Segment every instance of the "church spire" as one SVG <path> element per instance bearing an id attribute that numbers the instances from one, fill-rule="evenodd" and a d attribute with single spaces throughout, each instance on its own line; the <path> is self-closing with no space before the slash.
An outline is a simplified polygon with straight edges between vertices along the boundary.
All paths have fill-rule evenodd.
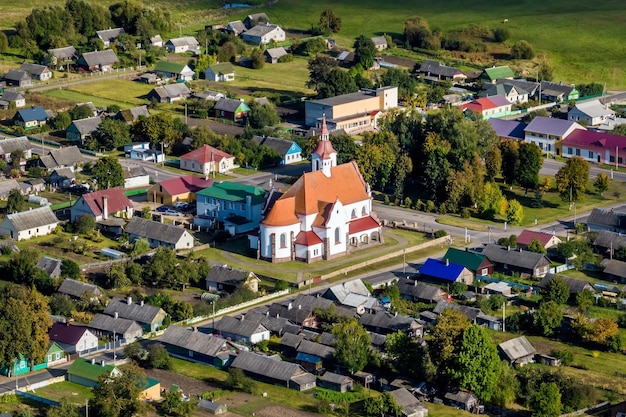
<path id="1" fill-rule="evenodd" d="M 337 152 L 335 151 L 329 138 L 329 132 L 327 127 L 325 114 L 323 114 L 322 119 L 319 139 L 316 147 L 312 154 L 311 160 L 312 164 L 312 171 L 322 170 L 327 177 L 331 177 L 331 168 L 337 166 Z"/>

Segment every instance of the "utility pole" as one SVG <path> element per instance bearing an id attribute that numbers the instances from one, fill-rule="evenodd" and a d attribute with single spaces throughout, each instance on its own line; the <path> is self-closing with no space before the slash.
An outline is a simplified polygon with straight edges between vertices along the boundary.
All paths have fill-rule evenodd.
<path id="1" fill-rule="evenodd" d="M 406 276 L 406 260 L 405 249 L 403 249 L 403 276 L 407 277 Z"/>

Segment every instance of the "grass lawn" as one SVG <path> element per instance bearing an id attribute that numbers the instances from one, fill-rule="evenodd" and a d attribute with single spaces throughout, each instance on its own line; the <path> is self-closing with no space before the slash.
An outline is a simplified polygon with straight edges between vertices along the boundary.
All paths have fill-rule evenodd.
<path id="1" fill-rule="evenodd" d="M 153 86 L 141 83 L 123 79 L 108 79 L 104 80 L 82 84 L 77 84 L 63 90 L 54 90 L 68 93 L 79 94 L 90 98 L 89 101 L 94 101 L 94 104 L 99 105 L 93 100 L 105 100 L 120 105 L 120 107 L 125 108 L 146 104 L 147 100 L 143 96 L 147 95 L 153 88 Z M 70 99 L 71 98 L 62 94 L 60 98 Z"/>
<path id="2" fill-rule="evenodd" d="M 309 73 L 307 67 L 307 58 L 296 57 L 292 62 L 271 65 L 267 64 L 263 68 L 258 70 L 241 67 L 237 67 L 235 81 L 228 84 L 237 87 L 245 88 L 253 91 L 283 95 L 295 98 L 304 96 L 314 94 L 314 91 L 307 88 L 305 84 L 309 77 Z"/>
<path id="3" fill-rule="evenodd" d="M 86 94 L 75 91 L 68 90 L 64 89 L 54 89 L 41 94 L 51 97 L 59 99 L 68 100 L 78 103 L 93 102 L 95 106 L 105 108 L 111 105 L 117 105 L 123 108 L 133 107 L 120 101 L 101 98 L 90 94 Z"/>
<path id="4" fill-rule="evenodd" d="M 53 384 L 37 389 L 33 394 L 56 401 L 60 401 L 62 398 L 67 397 L 71 399 L 72 403 L 83 406 L 85 405 L 86 400 L 91 399 L 93 395 L 92 389 L 81 385 L 66 381 Z"/>

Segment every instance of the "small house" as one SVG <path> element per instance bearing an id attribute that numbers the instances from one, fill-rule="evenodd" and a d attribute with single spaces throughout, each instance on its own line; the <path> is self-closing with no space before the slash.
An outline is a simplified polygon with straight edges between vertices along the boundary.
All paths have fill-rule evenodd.
<path id="1" fill-rule="evenodd" d="M 174 250 L 194 248 L 194 237 L 184 228 L 158 222 L 137 217 L 133 217 L 124 228 L 124 232 L 128 234 L 130 242 L 134 242 L 138 239 L 146 239 L 152 249 L 161 246 L 170 248 Z"/>
<path id="2" fill-rule="evenodd" d="M 555 102 L 564 102 L 568 103 L 580 99 L 580 94 L 575 85 L 571 85 L 560 82 L 542 81 L 540 89 L 542 99 Z"/>
<path id="3" fill-rule="evenodd" d="M 343 393 L 348 392 L 353 390 L 354 380 L 348 376 L 335 373 L 331 372 L 325 372 L 322 376 L 318 378 L 318 385 L 319 387 Z"/>
<path id="4" fill-rule="evenodd" d="M 112 44 L 119 36 L 121 34 L 125 33 L 124 28 L 114 28 L 110 29 L 96 31 L 96 37 L 103 42 L 104 48 L 109 48 Z"/>
<path id="5" fill-rule="evenodd" d="M 235 161 L 235 157 L 214 147 L 205 144 L 198 148 L 190 152 L 180 156 L 180 169 L 199 173 L 207 177 L 213 173 L 226 173 L 234 168 Z"/>
<path id="6" fill-rule="evenodd" d="M 605 269 L 603 269 L 603 273 L 608 276 L 611 280 L 621 283 L 626 283 L 626 262 L 615 259 L 605 259 L 601 262 L 601 266 Z"/>
<path id="7" fill-rule="evenodd" d="M 246 17 L 242 22 L 245 27 L 245 28 L 249 29 L 261 23 L 271 23 L 270 19 L 269 18 L 266 14 L 261 12 L 262 13 L 257 13 L 246 16 Z"/>
<path id="8" fill-rule="evenodd" d="M 402 411 L 402 417 L 427 417 L 428 413 L 428 409 L 410 392 L 406 388 L 402 387 L 391 391 L 389 393 L 394 399 L 396 403 Z"/>
<path id="9" fill-rule="evenodd" d="M 160 60 L 157 64 L 154 71 L 157 75 L 163 79 L 169 79 L 177 81 L 192 81 L 194 77 L 195 73 L 189 66 L 183 63 L 177 63 Z"/>
<path id="10" fill-rule="evenodd" d="M 150 177 L 149 175 L 142 166 L 127 166 L 127 168 L 123 170 L 124 184 L 124 189 L 143 188 L 150 186 Z M 157 159 L 161 152 L 150 150 L 145 152 L 146 155 L 144 160 L 153 162 Z"/>
<path id="11" fill-rule="evenodd" d="M 288 55 L 288 54 L 284 47 L 278 47 L 274 48 L 269 48 L 264 51 L 265 61 L 271 64 L 275 64 L 278 63 L 280 59 L 284 56 Z"/>
<path id="12" fill-rule="evenodd" d="M 161 35 L 158 34 L 153 36 L 150 39 L 150 45 L 155 47 L 162 48 L 164 45 L 163 39 L 162 39 Z"/>
<path id="13" fill-rule="evenodd" d="M 7 109 L 11 106 L 12 102 L 16 108 L 20 108 L 26 106 L 26 100 L 23 94 L 16 91 L 6 90 L 0 94 L 0 108 Z"/>
<path id="14" fill-rule="evenodd" d="M 114 66 L 119 60 L 113 50 L 107 49 L 108 50 L 89 52 L 83 53 L 77 61 L 77 66 L 85 71 L 92 72 L 98 71 L 105 72 L 110 72 L 114 67 Z"/>
<path id="15" fill-rule="evenodd" d="M 507 361 L 511 365 L 519 365 L 521 366 L 525 364 L 534 362 L 534 358 L 536 350 L 524 335 L 501 343 L 498 346 L 498 350 L 502 359 Z"/>
<path id="16" fill-rule="evenodd" d="M 11 69 L 4 75 L 3 79 L 6 83 L 7 86 L 24 87 L 30 87 L 32 84 L 32 79 L 31 75 L 27 72 L 23 70 L 17 69 Z"/>
<path id="17" fill-rule="evenodd" d="M 474 412 L 477 408 L 479 403 L 477 397 L 471 393 L 466 391 L 456 390 L 450 390 L 444 395 L 444 399 L 447 404 L 453 407 L 466 411 L 470 412 Z"/>
<path id="18" fill-rule="evenodd" d="M 201 92 L 197 92 L 193 94 L 193 97 L 202 100 L 208 100 L 216 102 L 217 101 L 225 97 L 222 93 L 216 91 L 210 90 L 205 90 Z"/>
<path id="19" fill-rule="evenodd" d="M 121 110 L 116 113 L 115 118 L 129 124 L 133 123 L 137 121 L 142 117 L 150 117 L 150 113 L 146 105 L 143 105 L 135 107 L 129 109 L 125 109 Z"/>
<path id="20" fill-rule="evenodd" d="M 40 155 L 40 165 L 47 170 L 51 171 L 60 168 L 70 168 L 73 172 L 80 171 L 80 167 L 84 159 L 79 149 L 76 145 L 51 150 L 47 155 Z"/>
<path id="21" fill-rule="evenodd" d="M 216 323 L 215 328 L 222 337 L 232 339 L 234 341 L 252 345 L 260 342 L 264 340 L 269 340 L 270 336 L 270 332 L 259 322 L 255 320 L 246 320 L 245 315 L 241 315 L 241 317 L 237 318 L 230 316 L 224 316 Z"/>
<path id="22" fill-rule="evenodd" d="M 24 161 L 32 157 L 32 150 L 34 146 L 28 139 L 26 136 L 16 137 L 4 137 L 0 136 L 0 158 L 8 163 L 12 163 L 11 159 L 11 155 L 13 152 L 20 151 L 22 152 L 22 161 L 17 161 L 20 165 L 26 162 Z"/>
<path id="23" fill-rule="evenodd" d="M 214 402 L 216 401 L 203 399 L 198 402 L 197 407 L 202 410 L 206 411 L 211 414 L 218 415 L 223 414 L 227 412 L 227 405 L 222 403 Z"/>
<path id="24" fill-rule="evenodd" d="M 39 260 L 36 265 L 37 268 L 46 272 L 47 276 L 51 278 L 60 278 L 62 271 L 62 260 L 46 256 L 42 256 Z"/>
<path id="25" fill-rule="evenodd" d="M 266 45 L 272 42 L 280 42 L 285 41 L 286 37 L 285 31 L 277 25 L 265 23 L 260 23 L 243 33 L 242 38 L 244 42 L 256 45 Z"/>
<path id="26" fill-rule="evenodd" d="M 28 73 L 32 78 L 40 81 L 44 81 L 48 80 L 52 78 L 52 72 L 47 66 L 31 63 L 23 63 L 19 69 Z"/>
<path id="27" fill-rule="evenodd" d="M 112 377 L 121 375 L 121 371 L 113 364 L 106 365 L 104 360 L 97 362 L 93 359 L 77 358 L 70 367 L 67 372 L 67 381 L 92 388 L 98 385 L 98 381 L 101 375 L 106 374 Z"/>
<path id="28" fill-rule="evenodd" d="M 183 83 L 177 83 L 175 84 L 170 84 L 155 88 L 148 93 L 148 99 L 159 103 L 172 103 L 183 100 L 187 99 L 191 96 L 191 92 L 187 86 Z"/>
<path id="29" fill-rule="evenodd" d="M 543 248 L 547 250 L 556 247 L 562 241 L 558 237 L 553 234 L 547 233 L 528 230 L 523 230 L 517 238 L 517 245 L 519 248 L 526 249 L 529 244 L 534 240 L 536 240 L 540 243 Z"/>
<path id="30" fill-rule="evenodd" d="M 448 260 L 441 261 L 436 259 L 428 258 L 419 271 L 420 276 L 424 279 L 442 283 L 448 283 L 460 282 L 469 285 L 473 283 L 474 276 L 472 272 L 462 265 L 459 265 L 452 263 Z"/>
<path id="31" fill-rule="evenodd" d="M 53 58 L 54 66 L 58 67 L 66 63 L 75 61 L 79 55 L 75 47 L 73 46 L 68 46 L 68 47 L 48 49 L 48 54 Z"/>
<path id="32" fill-rule="evenodd" d="M 434 303 L 445 298 L 444 292 L 440 287 L 428 284 L 424 282 L 413 279 L 405 278 L 400 278 L 396 284 L 402 297 L 408 300 L 415 302 Z"/>
<path id="33" fill-rule="evenodd" d="M 54 170 L 50 176 L 49 181 L 52 186 L 58 188 L 69 188 L 75 182 L 76 178 L 73 170 L 69 168 L 60 168 Z"/>
<path id="34" fill-rule="evenodd" d="M 166 204 L 174 204 L 177 202 L 192 202 L 196 201 L 196 193 L 212 185 L 214 180 L 202 178 L 194 175 L 186 175 L 188 176 L 177 177 L 162 181 L 151 186 L 147 191 L 148 200 L 155 203 Z"/>
<path id="35" fill-rule="evenodd" d="M 96 285 L 68 278 L 63 280 L 61 285 L 57 291 L 58 293 L 67 295 L 73 298 L 78 300 L 83 298 L 87 296 L 93 299 L 96 299 L 103 296 L 104 292 Z"/>
<path id="36" fill-rule="evenodd" d="M 592 232 L 601 231 L 610 231 L 618 233 L 626 233 L 626 213 L 611 209 L 594 208 L 587 218 L 587 229 Z"/>
<path id="37" fill-rule="evenodd" d="M 49 341 L 48 348 L 43 362 L 39 364 L 33 365 L 33 371 L 37 371 L 43 369 L 59 364 L 66 362 L 68 358 L 67 354 L 59 344 L 53 341 Z"/>
<path id="38" fill-rule="evenodd" d="M 56 342 L 68 353 L 78 353 L 93 349 L 98 347 L 98 338 L 90 331 L 86 327 L 71 325 L 68 323 L 61 323 L 59 322 L 54 324 L 48 333 L 49 339 Z"/>
<path id="39" fill-rule="evenodd" d="M 159 342 L 164 345 L 170 355 L 178 358 L 222 368 L 229 363 L 229 354 L 234 348 L 228 341 L 222 338 L 196 331 L 197 329 L 191 330 L 174 325 L 170 325 L 165 331 L 163 335 L 158 338 Z"/>
<path id="40" fill-rule="evenodd" d="M 484 97 L 501 96 L 506 98 L 509 102 L 513 104 L 518 103 L 524 103 L 528 102 L 529 94 L 526 90 L 524 90 L 520 87 L 511 84 L 501 83 L 497 83 L 499 84 L 494 84 L 489 88 L 480 93 L 479 97 Z"/>
<path id="41" fill-rule="evenodd" d="M 485 68 L 483 72 L 480 77 L 483 81 L 494 83 L 498 80 L 507 79 L 513 80 L 515 77 L 514 73 L 509 66 L 494 66 L 490 68 Z"/>
<path id="42" fill-rule="evenodd" d="M 227 24 L 224 29 L 226 32 L 235 36 L 239 36 L 243 34 L 247 29 L 247 28 L 242 21 L 238 20 L 236 21 L 232 21 Z"/>
<path id="43" fill-rule="evenodd" d="M 382 51 L 388 49 L 389 46 L 387 42 L 387 38 L 384 36 L 378 36 L 370 38 L 375 47 L 377 51 Z"/>
<path id="44" fill-rule="evenodd" d="M 302 148 L 294 141 L 266 136 L 261 136 L 255 135 L 252 139 L 253 142 L 260 146 L 266 146 L 278 152 L 282 159 L 281 160 L 280 165 L 287 165 L 300 162 L 302 161 Z"/>
<path id="45" fill-rule="evenodd" d="M 5 236 L 18 241 L 28 239 L 39 236 L 44 236 L 54 232 L 59 222 L 49 206 L 46 206 L 25 211 L 7 215 L 0 225 L 0 235 Z"/>
<path id="46" fill-rule="evenodd" d="M 174 38 L 167 41 L 165 45 L 166 49 L 171 53 L 180 53 L 191 52 L 197 55 L 200 53 L 200 49 L 199 42 L 193 37 L 181 37 L 179 38 Z"/>
<path id="47" fill-rule="evenodd" d="M 497 270 L 506 273 L 517 273 L 526 276 L 542 278 L 548 273 L 551 262 L 549 258 L 542 254 L 528 251 L 521 249 L 517 250 L 492 244 L 488 244 L 484 249 L 482 253 L 495 265 Z"/>
<path id="48" fill-rule="evenodd" d="M 73 141 L 83 143 L 88 139 L 90 139 L 94 133 L 95 133 L 102 122 L 102 120 L 99 116 L 82 119 L 74 120 L 68 127 L 66 130 L 66 138 Z"/>
<path id="49" fill-rule="evenodd" d="M 441 260 L 455 264 L 464 266 L 466 268 L 476 275 L 490 275 L 494 271 L 494 266 L 485 255 L 467 250 L 462 250 L 454 248 L 449 248 Z"/>
<path id="50" fill-rule="evenodd" d="M 248 117 L 250 113 L 250 109 L 244 101 L 228 98 L 222 98 L 215 104 L 214 109 L 216 117 L 229 120 L 233 122 L 239 122 L 244 120 Z"/>
<path id="51" fill-rule="evenodd" d="M 50 117 L 48 113 L 43 107 L 37 106 L 31 106 L 33 107 L 18 110 L 13 119 L 14 125 L 20 126 L 26 130 L 34 129 L 45 125 Z"/>
<path id="52" fill-rule="evenodd" d="M 95 335 L 112 339 L 116 341 L 121 339 L 126 343 L 130 343 L 140 338 L 143 334 L 143 329 L 139 324 L 132 320 L 122 318 L 98 313 L 93 318 L 88 327 Z"/>
<path id="53" fill-rule="evenodd" d="M 292 363 L 283 361 L 279 358 L 274 358 L 255 353 L 242 351 L 237 356 L 232 363 L 231 367 L 242 370 L 249 377 L 268 383 L 302 391 L 316 387 L 316 378 L 299 365 Z"/>
<path id="54" fill-rule="evenodd" d="M 119 187 L 115 187 L 85 194 L 83 194 L 71 208 L 71 221 L 76 222 L 80 216 L 85 215 L 93 217 L 96 221 L 106 220 L 110 217 L 114 217 L 130 219 L 133 215 L 134 210 L 134 206 L 132 202 L 124 193 L 123 189 Z"/>
<path id="55" fill-rule="evenodd" d="M 404 333 L 412 337 L 419 338 L 423 336 L 423 325 L 421 324 L 415 319 L 411 317 L 394 314 L 384 311 L 377 311 L 372 313 L 365 313 L 359 317 L 359 323 L 367 330 L 371 332 L 386 335 L 395 333 L 399 331 Z"/>
<path id="56" fill-rule="evenodd" d="M 231 293 L 242 287 L 246 287 L 255 293 L 258 292 L 258 288 L 260 280 L 253 272 L 236 269 L 226 266 L 213 266 L 209 271 L 207 277 L 205 278 L 207 291 Z"/>
<path id="57" fill-rule="evenodd" d="M 104 314 L 115 317 L 119 317 L 135 321 L 143 328 L 145 332 L 153 332 L 158 330 L 162 325 L 167 314 L 163 309 L 146 304 L 142 301 L 135 304 L 130 296 L 125 299 L 116 298 L 111 300 L 104 311 Z"/>
<path id="58" fill-rule="evenodd" d="M 582 123 L 588 126 L 595 126 L 600 125 L 615 117 L 615 111 L 614 111 L 606 105 L 601 103 L 599 100 L 594 100 L 577 103 L 568 113 L 568 119 L 577 122 Z"/>
<path id="59" fill-rule="evenodd" d="M 224 82 L 233 81 L 235 78 L 235 71 L 233 65 L 229 63 L 220 63 L 209 66 L 205 71 L 205 79 L 209 81 L 220 82 Z"/>
<path id="60" fill-rule="evenodd" d="M 31 368 L 27 359 L 23 355 L 19 354 L 18 355 L 14 362 L 12 366 L 7 366 L 0 368 L 0 375 L 3 375 L 7 377 L 14 377 L 25 374 L 31 372 Z"/>

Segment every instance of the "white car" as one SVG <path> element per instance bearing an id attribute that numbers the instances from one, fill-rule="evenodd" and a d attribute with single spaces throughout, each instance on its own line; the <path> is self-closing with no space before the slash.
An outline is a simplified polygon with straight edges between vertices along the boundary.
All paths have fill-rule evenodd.
<path id="1" fill-rule="evenodd" d="M 183 214 L 181 212 L 174 210 L 169 209 L 164 212 L 165 215 L 176 216 L 183 216 Z"/>

